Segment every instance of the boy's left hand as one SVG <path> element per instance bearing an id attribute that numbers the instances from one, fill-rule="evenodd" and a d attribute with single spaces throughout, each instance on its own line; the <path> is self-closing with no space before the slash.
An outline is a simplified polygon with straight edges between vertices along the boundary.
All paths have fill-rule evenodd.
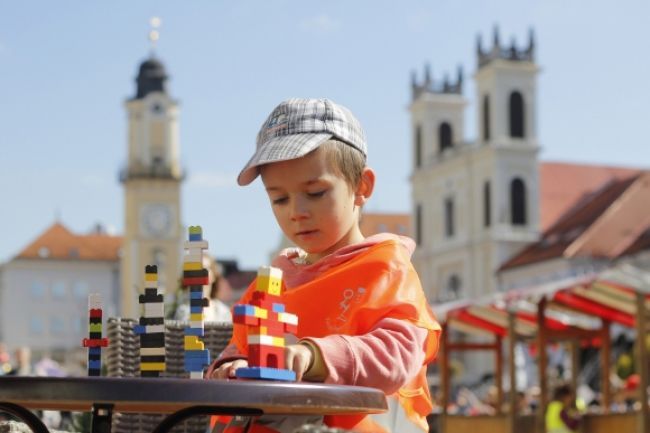
<path id="1" fill-rule="evenodd" d="M 314 355 L 313 354 L 309 347 L 303 344 L 293 344 L 285 347 L 285 368 L 294 371 L 296 374 L 296 380 L 301 381 L 305 372 L 307 371 L 312 364 Z"/>

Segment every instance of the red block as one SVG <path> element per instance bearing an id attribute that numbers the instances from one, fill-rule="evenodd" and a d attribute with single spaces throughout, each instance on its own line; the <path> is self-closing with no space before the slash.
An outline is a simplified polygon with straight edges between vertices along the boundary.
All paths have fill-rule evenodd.
<path id="1" fill-rule="evenodd" d="M 284 331 L 291 334 L 295 334 L 294 335 L 298 333 L 298 326 L 296 325 L 288 324 L 284 323 Z"/>
<path id="2" fill-rule="evenodd" d="M 102 318 L 102 309 L 90 309 L 89 312 L 89 317 L 94 318 Z"/>
<path id="3" fill-rule="evenodd" d="M 239 324 L 254 326 L 259 326 L 260 324 L 260 319 L 254 316 L 244 315 L 234 315 L 233 318 L 233 322 Z"/>
<path id="4" fill-rule="evenodd" d="M 200 285 L 205 285 L 209 284 L 209 277 L 204 277 L 183 278 L 182 284 L 185 286 Z"/>
<path id="5" fill-rule="evenodd" d="M 83 347 L 107 347 L 108 345 L 108 340 L 107 338 L 95 339 L 84 338 L 83 341 Z"/>
<path id="6" fill-rule="evenodd" d="M 248 362 L 250 367 L 266 367 L 284 369 L 285 361 L 284 347 L 279 347 L 264 345 L 255 344 L 249 345 Z"/>

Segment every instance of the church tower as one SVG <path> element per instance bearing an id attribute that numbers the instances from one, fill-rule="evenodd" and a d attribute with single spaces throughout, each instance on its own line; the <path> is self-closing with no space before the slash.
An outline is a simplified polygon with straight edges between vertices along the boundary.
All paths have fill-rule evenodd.
<path id="1" fill-rule="evenodd" d="M 126 317 L 138 317 L 139 307 L 137 297 L 143 290 L 144 265 L 154 264 L 158 266 L 158 283 L 162 290 L 172 291 L 176 289 L 181 270 L 180 265 L 181 240 L 180 187 L 183 177 L 179 159 L 178 105 L 170 96 L 166 87 L 168 77 L 163 64 L 153 56 L 140 65 L 136 83 L 136 95 L 125 103 L 128 119 L 128 157 L 126 166 L 120 175 L 125 195 L 125 229 L 121 263 L 121 316 Z"/>
<path id="2" fill-rule="evenodd" d="M 478 126 L 476 142 L 463 142 L 463 109 L 466 103 L 462 96 L 462 74 L 454 85 L 445 82 L 442 86 L 432 86 L 428 71 L 423 83 L 412 82 L 413 96 L 410 108 L 413 132 L 413 172 L 411 177 L 415 236 L 418 246 L 413 260 L 430 300 L 436 302 L 479 296 L 497 291 L 499 287 L 495 272 L 501 264 L 524 246 L 538 238 L 539 217 L 538 170 L 537 154 L 539 149 L 536 132 L 536 79 L 538 68 L 534 61 L 534 41 L 531 33 L 527 48 L 518 49 L 514 41 L 510 47 L 502 47 L 495 28 L 492 49 L 483 51 L 480 37 L 477 44 L 476 105 Z"/>

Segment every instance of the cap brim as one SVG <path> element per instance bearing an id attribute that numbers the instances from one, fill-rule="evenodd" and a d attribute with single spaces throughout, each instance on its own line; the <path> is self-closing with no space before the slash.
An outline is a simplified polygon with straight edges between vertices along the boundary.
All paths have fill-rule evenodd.
<path id="1" fill-rule="evenodd" d="M 299 158 L 314 150 L 321 144 L 333 137 L 332 133 L 307 133 L 303 134 L 294 134 L 275 137 L 269 140 L 258 148 L 253 156 L 247 163 L 237 178 L 237 182 L 241 187 L 250 184 L 259 174 L 259 167 L 265 164 Z"/>

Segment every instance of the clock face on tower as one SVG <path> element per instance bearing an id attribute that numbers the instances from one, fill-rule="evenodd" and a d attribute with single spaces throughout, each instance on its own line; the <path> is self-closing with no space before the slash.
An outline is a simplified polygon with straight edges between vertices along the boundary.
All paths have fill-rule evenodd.
<path id="1" fill-rule="evenodd" d="M 150 203 L 142 205 L 140 213 L 140 230 L 142 234 L 148 237 L 157 238 L 166 237 L 170 235 L 172 231 L 174 222 L 174 216 L 172 208 L 168 204 L 160 203 Z"/>

